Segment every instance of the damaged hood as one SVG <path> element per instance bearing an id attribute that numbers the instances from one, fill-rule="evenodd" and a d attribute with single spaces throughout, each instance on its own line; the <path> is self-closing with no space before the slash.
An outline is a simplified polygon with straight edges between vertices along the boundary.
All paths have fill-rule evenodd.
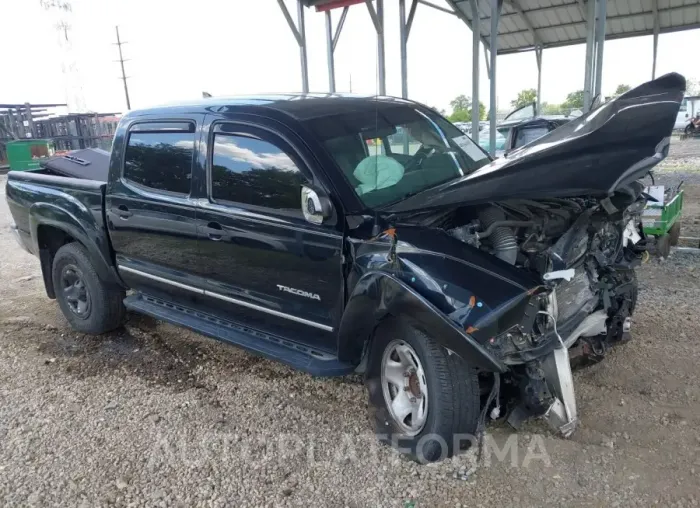
<path id="1" fill-rule="evenodd" d="M 465 176 L 426 190 L 388 207 L 384 211 L 395 213 L 447 206 L 476 204 L 507 199 L 565 197 L 587 195 L 607 195 L 641 177 L 667 156 L 671 133 L 682 101 L 685 88 L 685 78 L 679 74 L 671 73 L 637 87 L 592 111 L 556 129 L 539 139 Z"/>

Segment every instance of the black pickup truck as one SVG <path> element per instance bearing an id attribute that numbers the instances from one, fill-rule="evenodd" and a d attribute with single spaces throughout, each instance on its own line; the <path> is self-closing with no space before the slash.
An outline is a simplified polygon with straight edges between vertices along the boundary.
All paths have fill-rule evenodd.
<path id="1" fill-rule="evenodd" d="M 338 376 L 358 372 L 364 374 L 378 434 L 420 460 L 436 460 L 457 450 L 454 435 L 475 434 L 492 404 L 509 397 L 508 420 L 515 425 L 528 416 L 543 416 L 566 436 L 574 430 L 578 418 L 569 362 L 574 358 L 600 359 L 609 346 L 627 338 L 637 296 L 634 269 L 646 251 L 639 215 L 647 200 L 639 181 L 665 156 L 685 85 L 684 77 L 672 73 L 633 90 L 495 162 L 444 118 L 420 104 L 395 98 L 292 95 L 227 100 L 212 98 L 197 103 L 132 112 L 120 121 L 108 163 L 84 162 L 84 175 L 108 175 L 105 179 L 69 178 L 48 168 L 9 174 L 6 193 L 20 244 L 39 258 L 48 297 L 56 298 L 67 320 L 77 331 L 98 334 L 120 327 L 126 309 L 181 325 L 317 376 Z"/>

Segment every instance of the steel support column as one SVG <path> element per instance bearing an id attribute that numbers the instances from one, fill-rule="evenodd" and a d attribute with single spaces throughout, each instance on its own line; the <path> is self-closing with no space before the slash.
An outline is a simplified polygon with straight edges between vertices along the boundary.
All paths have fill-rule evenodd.
<path id="1" fill-rule="evenodd" d="M 408 98 L 407 69 L 407 36 L 406 15 L 405 0 L 399 0 L 400 35 L 400 49 L 401 71 L 401 94 L 404 99 Z"/>
<path id="2" fill-rule="evenodd" d="M 535 50 L 536 59 L 538 72 L 537 85 L 536 108 L 536 115 L 541 115 L 541 88 L 542 66 L 542 58 L 543 50 L 542 46 L 538 46 Z"/>
<path id="3" fill-rule="evenodd" d="M 480 32 L 480 24 L 477 0 L 471 0 L 471 9 L 473 22 L 472 27 L 473 40 L 472 43 L 472 129 L 472 138 L 478 142 L 479 136 L 480 109 L 479 106 L 479 58 Z"/>
<path id="4" fill-rule="evenodd" d="M 497 74 L 496 69 L 498 46 L 498 28 L 499 20 L 502 4 L 502 0 L 491 0 L 491 27 L 490 34 L 491 58 L 490 105 L 490 127 L 489 152 L 491 156 L 495 156 L 496 131 L 496 112 L 497 108 L 496 85 Z"/>
<path id="5" fill-rule="evenodd" d="M 302 90 L 305 94 L 309 92 L 308 71 L 307 48 L 306 45 L 305 30 L 304 7 L 301 0 L 297 0 L 298 30 L 301 38 L 300 47 L 301 75 L 302 73 Z"/>
<path id="6" fill-rule="evenodd" d="M 377 0 L 376 11 L 371 0 L 365 0 L 367 8 L 376 30 L 377 36 L 377 63 L 378 69 L 379 95 L 386 95 L 385 66 L 384 22 L 383 0 Z"/>
<path id="7" fill-rule="evenodd" d="M 377 0 L 377 7 L 376 12 L 380 28 L 378 31 L 378 64 L 379 86 L 379 95 L 386 95 L 386 85 L 385 62 L 385 52 L 384 29 L 384 11 L 383 6 L 384 0 Z"/>
<path id="8" fill-rule="evenodd" d="M 326 22 L 327 57 L 329 81 L 329 93 L 336 93 L 334 54 L 348 11 L 347 5 L 343 10 L 334 34 L 332 24 L 332 16 L 330 10 L 325 12 Z"/>
<path id="9" fill-rule="evenodd" d="M 295 24 L 283 0 L 278 0 L 278 4 L 299 46 L 300 50 L 301 75 L 302 85 L 302 91 L 307 94 L 309 90 L 308 77 L 308 70 L 306 44 L 305 34 L 304 11 L 304 7 L 300 0 L 297 0 L 297 27 Z"/>
<path id="10" fill-rule="evenodd" d="M 589 111 L 591 105 L 592 99 L 594 69 L 595 23 L 596 0 L 588 0 L 587 8 L 586 43 L 585 77 L 584 80 L 584 112 Z"/>
<path id="11" fill-rule="evenodd" d="M 486 46 L 484 46 L 484 55 L 486 67 L 487 75 L 488 79 L 491 79 L 490 62 L 488 50 Z"/>
<path id="12" fill-rule="evenodd" d="M 601 94 L 604 48 L 606 26 L 607 0 L 597 0 L 596 17 L 596 64 L 595 87 L 595 93 L 594 98 Z"/>
<path id="13" fill-rule="evenodd" d="M 658 46 L 658 40 L 660 28 L 660 24 L 658 8 L 658 0 L 652 0 L 652 7 L 654 20 L 653 33 L 653 49 L 652 72 L 652 79 L 655 79 L 656 71 L 657 56 Z"/>
<path id="14" fill-rule="evenodd" d="M 333 37 L 333 33 L 331 11 L 329 10 L 325 12 L 326 35 L 327 53 L 327 64 L 328 68 L 329 90 L 330 93 L 335 93 L 336 89 L 335 79 L 334 56 Z"/>

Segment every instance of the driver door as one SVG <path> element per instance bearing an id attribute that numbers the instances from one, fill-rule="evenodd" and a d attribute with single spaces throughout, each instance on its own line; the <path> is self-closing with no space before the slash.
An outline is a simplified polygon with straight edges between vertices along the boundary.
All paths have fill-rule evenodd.
<path id="1" fill-rule="evenodd" d="M 301 206 L 301 185 L 319 186 L 313 172 L 318 170 L 312 157 L 291 133 L 282 134 L 265 127 L 220 120 L 211 127 L 208 133 L 206 163 L 207 184 L 206 197 L 199 198 L 197 211 L 198 261 L 192 269 L 203 279 L 208 306 L 225 319 L 245 324 L 262 331 L 296 340 L 330 352 L 336 351 L 335 332 L 342 312 L 343 281 L 341 268 L 343 236 L 335 227 L 337 220 L 318 225 L 305 221 Z"/>

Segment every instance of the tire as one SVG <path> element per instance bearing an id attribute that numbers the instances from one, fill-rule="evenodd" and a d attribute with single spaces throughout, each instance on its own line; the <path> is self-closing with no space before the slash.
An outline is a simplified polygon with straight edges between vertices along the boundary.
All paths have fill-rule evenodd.
<path id="1" fill-rule="evenodd" d="M 52 277 L 57 300 L 64 316 L 70 324 L 76 331 L 92 334 L 100 334 L 113 330 L 122 324 L 125 313 L 123 302 L 125 293 L 121 288 L 107 284 L 99 278 L 84 247 L 78 243 L 70 243 L 61 247 L 57 252 L 53 260 Z"/>
<path id="2" fill-rule="evenodd" d="M 672 246 L 676 246 L 678 245 L 681 232 L 681 226 L 680 221 L 677 220 L 670 229 L 668 235 L 669 233 L 670 245 Z"/>
<path id="3" fill-rule="evenodd" d="M 456 354 L 451 353 L 428 336 L 402 320 L 391 318 L 381 323 L 376 331 L 371 346 L 365 383 L 369 391 L 370 416 L 380 441 L 390 444 L 420 463 L 435 461 L 450 457 L 459 450 L 459 446 L 471 442 L 476 434 L 480 409 L 480 395 L 477 371 Z M 415 355 L 425 375 L 426 409 L 424 422 L 420 428 L 406 429 L 406 422 L 412 423 L 413 415 L 408 415 L 402 424 L 393 414 L 389 401 L 396 385 L 391 385 L 383 375 L 385 361 L 395 363 L 390 354 L 396 347 L 410 346 L 410 355 Z M 404 390 L 410 398 L 414 393 L 411 387 L 415 388 L 414 377 L 408 376 Z M 422 396 L 413 397 L 419 401 L 424 400 Z"/>
<path id="4" fill-rule="evenodd" d="M 686 135 L 686 136 L 690 136 L 694 131 L 695 129 L 693 125 L 691 124 L 690 124 L 685 127 L 684 131 Z"/>
<path id="5" fill-rule="evenodd" d="M 671 245 L 670 238 L 670 234 L 663 234 L 665 235 L 658 236 L 656 240 L 656 250 L 657 256 L 663 258 L 667 258 L 670 254 Z"/>

